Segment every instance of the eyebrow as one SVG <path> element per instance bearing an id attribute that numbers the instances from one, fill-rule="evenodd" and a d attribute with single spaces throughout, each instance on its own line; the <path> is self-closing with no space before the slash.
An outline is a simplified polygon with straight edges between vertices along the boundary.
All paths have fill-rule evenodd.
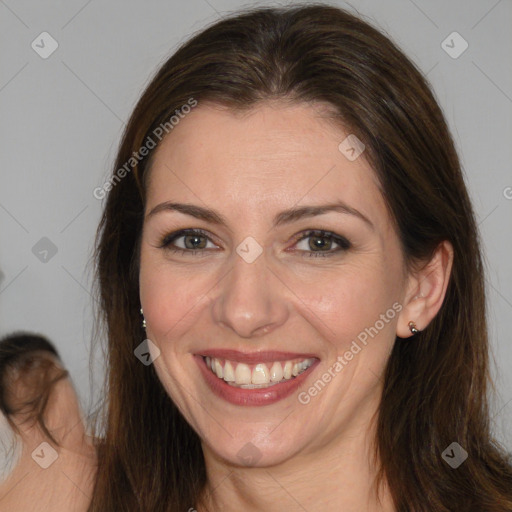
<path id="1" fill-rule="evenodd" d="M 373 230 L 375 229 L 373 224 L 366 216 L 356 209 L 351 207 L 342 201 L 320 205 L 313 205 L 291 208 L 278 213 L 273 220 L 273 227 L 277 227 L 282 225 L 291 223 L 304 218 L 309 218 L 333 211 L 354 216 L 362 221 Z M 216 225 L 228 226 L 227 219 L 215 210 L 195 205 L 184 203 L 178 203 L 169 201 L 161 203 L 156 206 L 147 214 L 146 218 L 149 218 L 162 211 L 176 211 Z"/>

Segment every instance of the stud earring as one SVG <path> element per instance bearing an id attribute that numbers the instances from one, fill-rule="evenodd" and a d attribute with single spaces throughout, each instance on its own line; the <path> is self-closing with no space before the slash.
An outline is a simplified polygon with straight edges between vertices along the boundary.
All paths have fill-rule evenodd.
<path id="1" fill-rule="evenodd" d="M 146 329 L 146 321 L 144 317 L 143 316 L 142 324 L 142 328 Z M 140 308 L 140 314 L 143 315 L 143 310 L 144 309 Z"/>
<path id="2" fill-rule="evenodd" d="M 416 333 L 420 332 L 416 327 L 416 326 L 415 322 L 411 321 L 408 324 L 410 330 L 413 335 L 418 334 Z"/>

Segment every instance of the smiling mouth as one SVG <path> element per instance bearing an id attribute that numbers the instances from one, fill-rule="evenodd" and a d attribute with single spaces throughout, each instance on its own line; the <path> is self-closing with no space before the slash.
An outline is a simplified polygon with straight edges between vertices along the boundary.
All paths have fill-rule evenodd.
<path id="1" fill-rule="evenodd" d="M 222 380 L 232 387 L 244 389 L 256 389 L 265 388 L 288 382 L 305 372 L 316 362 L 317 358 L 306 358 L 283 361 L 275 361 L 268 363 L 247 364 L 226 359 L 206 356 L 202 356 L 206 366 L 216 377 Z"/>

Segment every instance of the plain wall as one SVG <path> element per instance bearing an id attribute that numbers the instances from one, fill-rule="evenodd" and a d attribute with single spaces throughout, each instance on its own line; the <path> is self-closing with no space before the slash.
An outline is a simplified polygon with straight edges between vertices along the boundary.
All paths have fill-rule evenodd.
<path id="1" fill-rule="evenodd" d="M 240 7 L 275 4 L 229 0 L 119 1 L 16 2 L 7 0 L 0 4 L 1 53 L 0 86 L 1 129 L 0 179 L 0 334 L 21 330 L 34 331 L 48 336 L 56 345 L 87 410 L 101 381 L 103 365 L 100 353 L 96 353 L 93 367 L 96 380 L 89 379 L 89 360 L 93 320 L 92 315 L 91 276 L 87 266 L 103 202 L 93 197 L 93 190 L 104 183 L 111 170 L 123 127 L 150 76 L 178 45 L 207 24 Z M 353 1 L 351 5 L 385 31 L 429 77 L 455 138 L 479 222 L 488 268 L 489 321 L 498 393 L 493 406 L 493 421 L 499 438 L 512 450 L 512 338 L 509 321 L 512 315 L 512 170 L 512 65 L 512 3 L 493 0 L 388 0 Z M 31 45 L 34 40 L 40 53 L 51 49 L 51 40 L 40 33 L 48 31 L 59 47 L 44 60 Z M 455 31 L 468 43 L 468 49 L 455 59 L 442 47 L 448 45 L 453 56 L 464 47 L 460 36 L 450 36 Z M 329 2 L 347 8 L 345 2 Z"/>

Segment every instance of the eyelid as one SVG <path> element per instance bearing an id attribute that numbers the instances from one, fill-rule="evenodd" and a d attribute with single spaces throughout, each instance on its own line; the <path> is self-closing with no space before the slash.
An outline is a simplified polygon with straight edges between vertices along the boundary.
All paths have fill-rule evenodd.
<path id="1" fill-rule="evenodd" d="M 315 236 L 318 237 L 330 238 L 342 247 L 347 246 L 347 248 L 352 245 L 350 241 L 345 237 L 328 230 L 311 228 L 309 229 L 303 230 L 293 239 L 295 244 L 303 240 L 303 239 Z"/>
<path id="2" fill-rule="evenodd" d="M 198 228 L 186 228 L 179 230 L 175 231 L 164 236 L 158 246 L 160 248 L 164 248 L 168 245 L 175 240 L 184 236 L 191 235 L 201 235 L 203 236 L 213 243 L 215 243 L 218 245 L 213 239 L 213 235 L 202 229 Z M 193 251 L 193 249 L 186 250 L 189 252 Z"/>

